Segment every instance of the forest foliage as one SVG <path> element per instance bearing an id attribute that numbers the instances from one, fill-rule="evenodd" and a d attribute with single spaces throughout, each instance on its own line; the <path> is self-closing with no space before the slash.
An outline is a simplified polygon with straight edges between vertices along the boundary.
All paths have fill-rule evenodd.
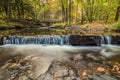
<path id="1" fill-rule="evenodd" d="M 100 22 L 108 23 L 109 22 L 119 21 L 120 9 L 120 0 L 0 0 L 0 19 L 4 19 L 9 22 L 11 20 L 28 20 L 39 21 L 54 20 L 58 20 L 62 22 L 67 24 L 78 23 L 90 23 L 95 21 Z"/>

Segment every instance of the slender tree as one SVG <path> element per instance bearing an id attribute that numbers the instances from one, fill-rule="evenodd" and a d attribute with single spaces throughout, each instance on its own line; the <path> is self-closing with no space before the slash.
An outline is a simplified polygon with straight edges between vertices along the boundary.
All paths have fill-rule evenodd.
<path id="1" fill-rule="evenodd" d="M 118 5 L 119 4 L 117 8 L 115 17 L 115 21 L 118 21 L 120 13 L 120 0 L 118 1 Z"/>

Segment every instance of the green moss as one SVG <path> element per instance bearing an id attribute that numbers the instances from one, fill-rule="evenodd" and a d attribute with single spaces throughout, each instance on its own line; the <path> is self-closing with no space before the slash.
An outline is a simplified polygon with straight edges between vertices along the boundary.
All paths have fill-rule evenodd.
<path id="1" fill-rule="evenodd" d="M 2 19 L 0 19 L 0 27 L 4 27 L 8 26 L 6 23 L 6 21 Z"/>

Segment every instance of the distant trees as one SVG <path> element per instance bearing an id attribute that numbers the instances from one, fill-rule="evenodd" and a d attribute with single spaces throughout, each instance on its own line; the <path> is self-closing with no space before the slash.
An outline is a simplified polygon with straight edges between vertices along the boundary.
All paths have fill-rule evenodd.
<path id="1" fill-rule="evenodd" d="M 62 21 L 68 23 L 68 25 L 71 21 L 72 23 L 72 12 L 73 0 L 61 0 L 61 4 L 62 14 Z"/>
<path id="2" fill-rule="evenodd" d="M 7 18 L 8 22 L 10 19 L 22 19 L 26 18 L 26 19 L 33 16 L 30 15 L 33 15 L 34 11 L 33 13 L 33 8 L 29 2 L 29 0 L 0 0 L 0 6 L 1 14 L 3 14 L 4 15 L 5 13 L 5 16 L 1 16 Z"/>
<path id="3" fill-rule="evenodd" d="M 90 23 L 94 21 L 103 22 L 107 23 L 108 22 L 118 21 L 119 20 L 120 10 L 120 0 L 0 0 L 0 18 L 4 18 L 8 21 L 12 19 L 30 19 L 42 21 L 47 20 L 57 19 L 58 20 L 63 20 L 61 21 L 67 24 L 78 23 L 85 23 L 89 22 Z"/>

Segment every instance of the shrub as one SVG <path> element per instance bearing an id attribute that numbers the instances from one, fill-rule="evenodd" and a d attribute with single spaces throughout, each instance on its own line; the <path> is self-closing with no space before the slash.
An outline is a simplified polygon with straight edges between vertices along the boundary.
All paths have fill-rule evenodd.
<path id="1" fill-rule="evenodd" d="M 120 31 L 120 22 L 117 22 L 113 24 L 112 29 L 114 31 Z"/>

